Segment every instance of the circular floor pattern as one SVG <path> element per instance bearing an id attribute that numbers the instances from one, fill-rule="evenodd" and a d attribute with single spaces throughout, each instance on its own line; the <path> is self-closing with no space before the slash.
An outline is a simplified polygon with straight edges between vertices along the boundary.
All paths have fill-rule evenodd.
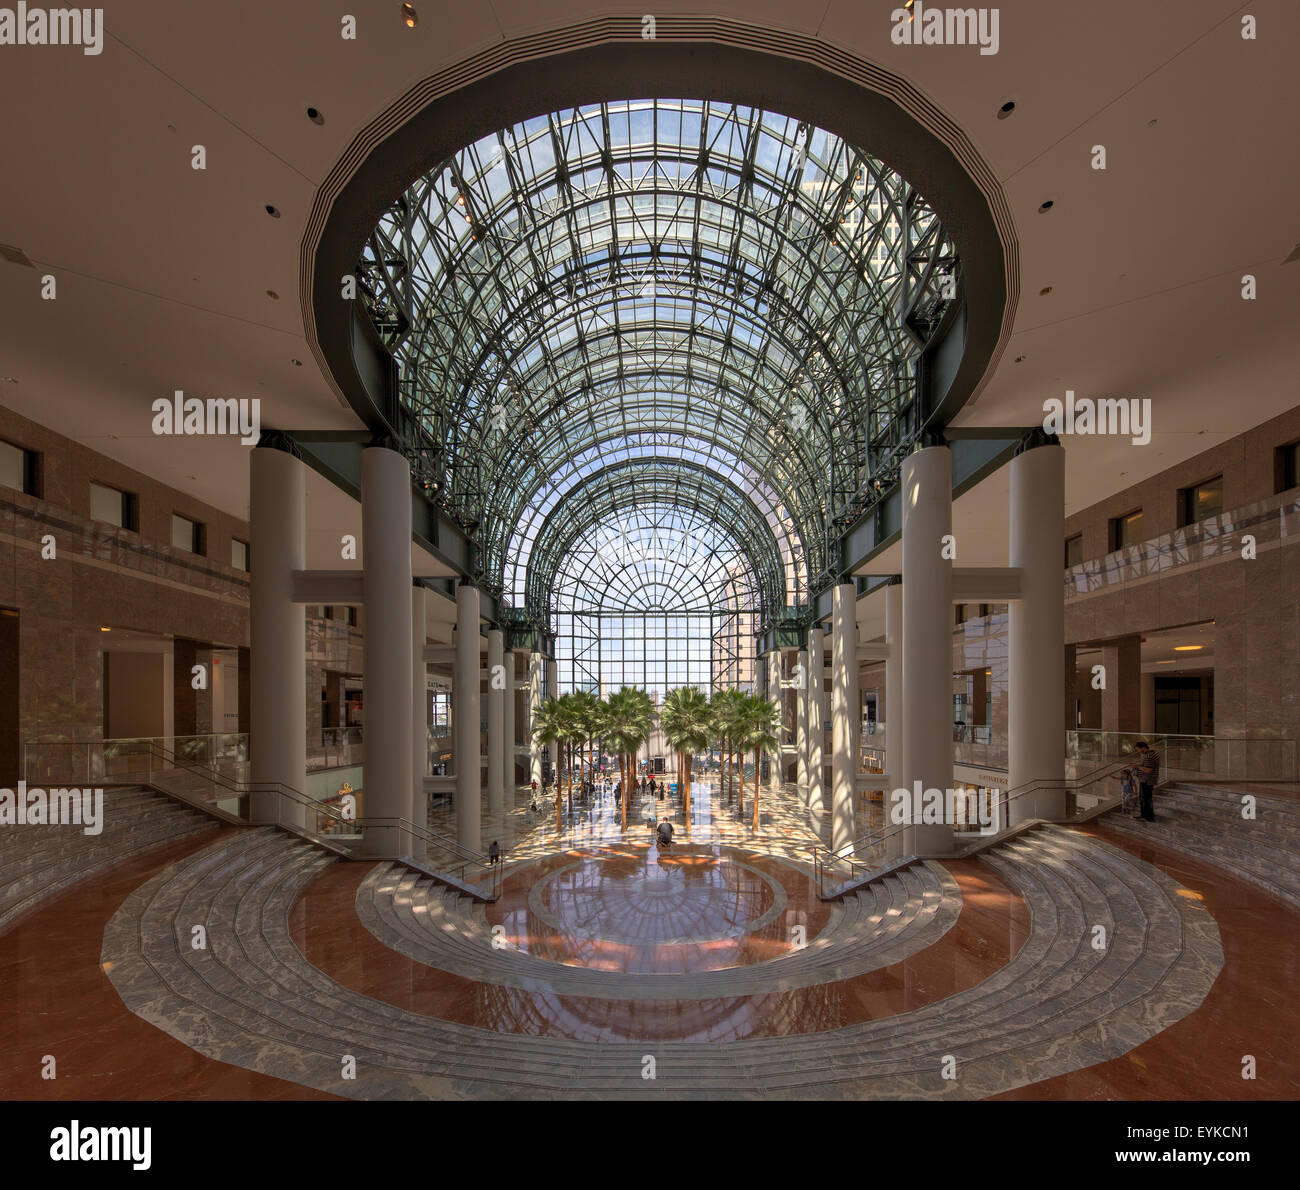
<path id="1" fill-rule="evenodd" d="M 129 895 L 105 928 L 102 967 L 129 1009 L 206 1056 L 351 1098 L 728 1098 L 977 1099 L 1118 1057 L 1199 1007 L 1225 961 L 1215 920 L 1186 890 L 1149 864 L 1085 835 L 1048 826 L 1006 842 L 983 858 L 1017 889 L 1031 909 L 1032 933 L 1010 962 L 974 986 L 913 1011 L 821 1032 L 719 1043 L 631 1040 L 615 1043 L 505 1034 L 418 1014 L 351 990 L 306 960 L 289 933 L 289 913 L 300 894 L 336 858 L 272 829 L 241 832 L 169 867 Z M 209 946 L 196 951 L 189 942 L 195 922 L 206 924 Z M 1092 943 L 1100 924 L 1109 940 L 1104 950 Z M 655 1078 L 645 1079 L 647 1054 L 655 1058 Z"/>
<path id="2" fill-rule="evenodd" d="M 689 1000 L 776 993 L 832 983 L 892 965 L 934 944 L 952 927 L 962 909 L 958 884 L 941 864 L 918 863 L 831 904 L 819 901 L 809 874 L 794 864 L 724 846 L 674 849 L 670 859 L 643 845 L 597 849 L 575 860 L 567 854 L 518 866 L 506 873 L 501 901 L 488 907 L 401 865 L 380 864 L 359 884 L 354 904 L 359 921 L 384 945 L 425 965 L 479 982 L 534 992 L 622 1000 Z"/>
<path id="3" fill-rule="evenodd" d="M 536 945 L 536 930 L 529 935 L 528 952 L 571 966 L 583 966 L 612 947 L 624 948 L 623 965 L 628 972 L 655 971 L 669 973 L 728 967 L 747 961 L 748 948 L 737 944 L 748 935 L 760 934 L 784 918 L 789 898 L 781 884 L 754 866 L 719 848 L 717 854 L 663 853 L 647 847 L 639 857 L 588 855 L 537 880 L 528 893 L 528 911 L 566 943 L 564 948 Z M 700 948 L 695 955 L 680 955 L 678 947 Z"/>

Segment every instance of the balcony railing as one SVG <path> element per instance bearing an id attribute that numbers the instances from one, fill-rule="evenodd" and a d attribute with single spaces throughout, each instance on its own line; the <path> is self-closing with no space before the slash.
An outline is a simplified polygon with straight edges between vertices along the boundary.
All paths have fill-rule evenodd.
<path id="1" fill-rule="evenodd" d="M 1292 492 L 1247 505 L 1066 569 L 1064 579 L 1065 595 L 1068 599 L 1162 575 L 1186 567 L 1241 557 L 1243 535 L 1255 537 L 1255 549 L 1260 552 L 1274 544 L 1292 544 L 1300 540 L 1300 502 Z"/>

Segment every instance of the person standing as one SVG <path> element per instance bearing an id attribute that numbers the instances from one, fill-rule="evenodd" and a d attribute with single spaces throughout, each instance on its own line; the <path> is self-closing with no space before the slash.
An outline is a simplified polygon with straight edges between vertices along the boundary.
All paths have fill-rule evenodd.
<path id="1" fill-rule="evenodd" d="M 1153 793 L 1159 777 L 1160 754 L 1145 741 L 1140 741 L 1135 745 L 1139 755 L 1137 774 L 1140 792 L 1140 816 L 1144 821 L 1155 822 Z"/>

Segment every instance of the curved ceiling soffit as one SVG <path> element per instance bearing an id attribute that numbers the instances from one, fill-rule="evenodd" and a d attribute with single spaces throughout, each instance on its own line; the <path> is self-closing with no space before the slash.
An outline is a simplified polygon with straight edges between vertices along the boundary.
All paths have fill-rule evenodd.
<path id="1" fill-rule="evenodd" d="M 1010 211 L 996 179 L 960 129 L 914 87 L 865 60 L 810 37 L 716 18 L 662 17 L 653 43 L 640 41 L 640 17 L 599 19 L 501 43 L 437 73 L 416 85 L 362 130 L 318 190 L 300 248 L 300 296 L 308 344 L 342 399 L 377 429 L 384 421 L 371 399 L 377 368 L 353 321 L 353 303 L 340 298 L 339 280 L 353 273 L 364 242 L 396 195 L 467 144 L 540 113 L 635 95 L 675 94 L 742 104 L 795 117 L 863 147 L 924 194 L 961 250 L 966 348 L 935 417 L 941 425 L 979 392 L 1006 346 L 1018 298 L 1018 246 Z"/>
<path id="2" fill-rule="evenodd" d="M 776 565 L 787 557 L 765 516 L 741 490 L 704 468 L 673 461 L 651 471 L 635 462 L 621 462 L 595 474 L 553 509 L 537 532 L 526 561 L 521 557 L 516 565 L 525 566 L 528 610 L 541 615 L 557 610 L 547 606 L 547 594 L 562 563 L 575 541 L 611 518 L 639 507 L 665 505 L 684 509 L 716 524 L 719 530 L 734 538 L 758 581 L 768 610 L 784 606 L 787 581 L 784 565 Z M 729 512 L 734 519 L 727 524 L 719 520 L 718 512 Z"/>

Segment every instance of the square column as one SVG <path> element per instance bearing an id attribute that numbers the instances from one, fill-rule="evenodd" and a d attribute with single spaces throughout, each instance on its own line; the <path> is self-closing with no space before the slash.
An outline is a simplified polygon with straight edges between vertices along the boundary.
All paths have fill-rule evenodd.
<path id="1" fill-rule="evenodd" d="M 1102 663 L 1105 675 L 1105 684 L 1101 699 L 1101 724 L 1103 732 L 1122 733 L 1136 733 L 1142 731 L 1142 684 L 1140 635 L 1131 635 L 1104 643 L 1102 647 Z"/>
<path id="2" fill-rule="evenodd" d="M 502 812 L 505 807 L 504 787 L 505 753 L 503 733 L 507 679 L 504 662 L 503 634 L 500 628 L 490 628 L 488 632 L 488 667 L 487 700 L 488 704 L 487 773 L 487 798 L 489 812 Z"/>
<path id="3" fill-rule="evenodd" d="M 854 734 L 857 729 L 856 691 L 857 653 L 856 588 L 853 583 L 840 583 L 833 588 L 832 599 L 832 850 L 838 851 L 851 845 L 854 840 L 853 804 L 856 784 L 857 752 Z"/>
<path id="4" fill-rule="evenodd" d="M 293 571 L 305 569 L 305 465 L 284 450 L 259 446 L 250 452 L 250 520 L 253 567 L 250 577 L 249 714 L 251 781 L 255 784 L 280 784 L 301 792 L 306 788 L 305 607 L 294 602 Z M 305 822 L 305 807 L 271 792 L 253 794 L 250 809 L 252 822 L 270 824 L 280 821 L 301 828 Z"/>
<path id="5" fill-rule="evenodd" d="M 458 840 L 463 847 L 481 851 L 480 679 L 479 625 L 480 613 L 480 597 L 478 589 L 469 583 L 462 583 L 457 589 L 457 619 L 455 639 L 454 682 L 454 751 L 456 774 L 455 801 Z"/>
<path id="6" fill-rule="evenodd" d="M 427 637 L 427 620 L 426 593 L 423 587 L 413 585 L 411 593 L 412 633 L 411 641 L 412 677 L 411 693 L 412 769 L 410 821 L 417 827 L 428 829 L 428 802 L 423 781 L 428 771 L 429 709 L 425 648 Z M 425 841 L 418 836 L 412 836 L 413 859 L 425 856 Z"/>
<path id="7" fill-rule="evenodd" d="M 1053 786 L 1016 800 L 1009 807 L 1009 826 L 1030 817 L 1062 817 L 1067 799 L 1063 786 L 1065 766 L 1060 699 L 1065 689 L 1064 658 L 1064 589 L 1060 554 L 1064 533 L 1064 447 L 1048 444 L 1023 451 L 1010 462 L 1010 565 L 1021 570 L 1021 600 L 1010 602 L 1008 641 L 1009 660 L 1008 717 L 1009 785 L 1012 792 L 1031 782 L 1049 782 Z M 1108 673 L 1108 687 L 1120 675 Z"/>
<path id="8" fill-rule="evenodd" d="M 911 822 L 906 853 L 931 857 L 952 852 L 954 844 L 945 791 L 952 786 L 952 550 L 944 548 L 952 530 L 951 497 L 951 452 L 943 445 L 917 450 L 904 461 L 901 478 L 903 500 L 902 523 L 903 586 L 908 600 L 903 620 L 903 699 L 902 778 L 885 804 L 891 824 L 896 803 L 892 794 L 904 790 L 905 821 Z M 921 793 L 945 808 L 941 822 L 923 823 L 915 818 L 918 782 Z"/>
<path id="9" fill-rule="evenodd" d="M 396 858 L 411 851 L 410 833 L 396 828 L 412 814 L 413 756 L 411 697 L 413 686 L 413 629 L 411 547 L 411 486 L 409 461 L 399 452 L 381 447 L 369 447 L 362 451 L 362 530 L 363 596 L 366 615 L 363 645 L 365 716 L 364 819 L 389 820 L 388 828 L 365 832 L 365 853 L 376 858 Z"/>

